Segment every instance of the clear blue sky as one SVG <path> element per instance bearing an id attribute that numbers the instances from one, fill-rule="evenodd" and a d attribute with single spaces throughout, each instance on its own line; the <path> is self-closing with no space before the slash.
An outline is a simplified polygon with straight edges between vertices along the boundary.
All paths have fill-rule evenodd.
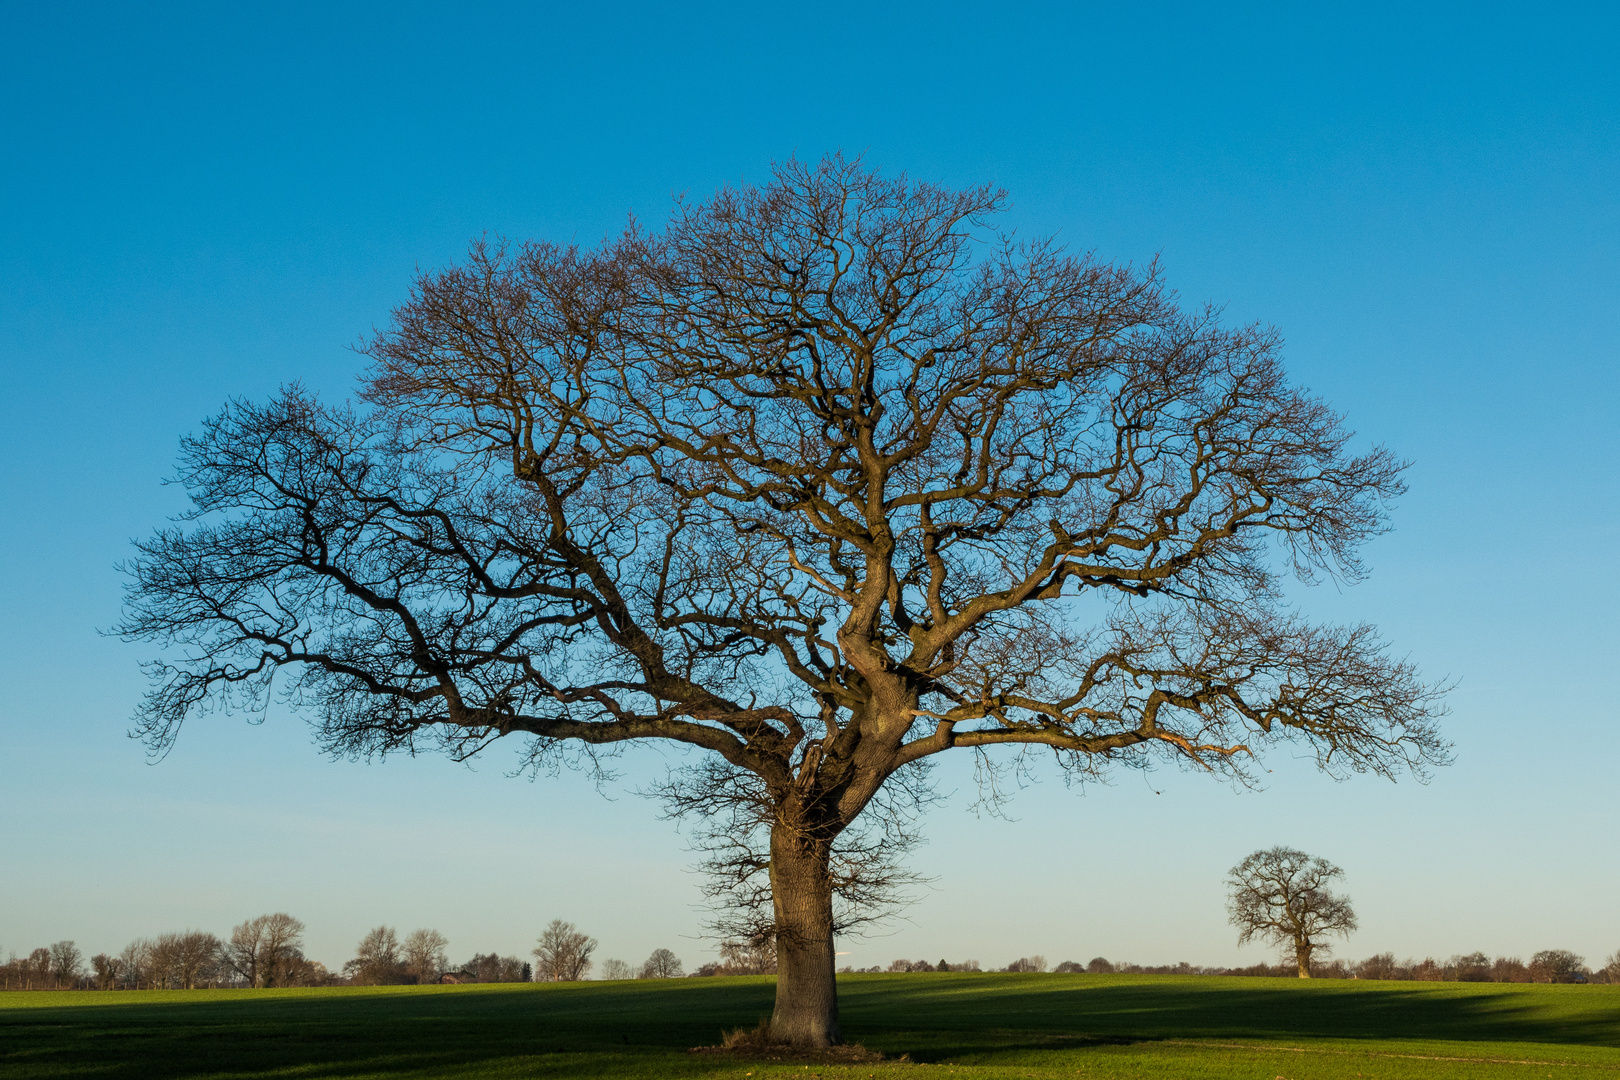
<path id="1" fill-rule="evenodd" d="M 1376 621 L 1431 674 L 1459 678 L 1450 725 L 1458 761 L 1429 784 L 1329 780 L 1284 754 L 1259 793 L 1172 771 L 1072 793 L 1051 777 L 1016 800 L 1010 821 L 969 816 L 964 797 L 934 813 L 916 865 L 936 883 L 890 937 L 850 943 L 852 963 L 939 955 L 999 966 L 1019 955 L 1219 963 L 1260 959 L 1223 922 L 1221 875 L 1253 847 L 1288 842 L 1343 864 L 1363 923 L 1346 954 L 1573 949 L 1594 961 L 1620 947 L 1616 536 L 1620 326 L 1620 20 L 1613 5 L 1306 6 L 954 5 L 810 5 L 22 5 L 0 8 L 0 455 L 0 952 L 72 937 L 92 953 L 168 929 L 227 930 L 261 911 L 288 910 L 308 922 L 312 955 L 336 966 L 371 925 L 437 926 L 457 959 L 487 949 L 524 953 L 549 918 L 570 918 L 629 961 L 667 945 L 693 965 L 705 956 L 690 856 L 654 806 L 623 793 L 606 801 L 582 779 L 509 780 L 498 757 L 469 770 L 434 758 L 370 765 L 322 760 L 294 717 L 197 722 L 161 765 L 124 737 L 143 651 L 96 635 L 116 618 L 126 545 L 180 507 L 163 486 L 179 437 L 231 395 L 261 395 L 294 378 L 342 397 L 360 364 L 348 347 L 402 299 L 415 268 L 442 266 L 483 232 L 595 242 L 634 212 L 656 223 L 674 195 L 764 177 L 772 159 L 843 149 L 936 182 L 997 182 L 1013 195 L 1010 223 L 1122 261 L 1161 257 L 1181 294 L 1281 328 L 1296 375 L 1415 463 L 1395 532 L 1372 546 L 1370 583 L 1302 595 L 1314 615 Z"/>

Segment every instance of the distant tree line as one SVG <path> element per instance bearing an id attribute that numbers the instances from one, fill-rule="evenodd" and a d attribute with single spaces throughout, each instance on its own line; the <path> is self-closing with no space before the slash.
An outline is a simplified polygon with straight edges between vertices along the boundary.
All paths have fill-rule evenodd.
<path id="1" fill-rule="evenodd" d="M 71 939 L 34 950 L 26 957 L 11 956 L 0 968 L 0 985 L 7 989 L 86 989 L 117 990 L 297 986 L 324 985 L 335 981 L 324 966 L 305 957 L 302 950 L 304 923 L 284 913 L 262 915 L 238 925 L 225 941 L 210 933 L 192 930 L 136 939 L 117 954 L 99 953 L 87 958 Z"/>
<path id="2" fill-rule="evenodd" d="M 777 954 L 774 940 L 769 934 L 761 934 L 745 940 L 727 940 L 719 946 L 719 962 L 702 965 L 693 975 L 699 976 L 719 976 L 775 974 L 777 970 Z"/>
<path id="3" fill-rule="evenodd" d="M 0 963 L 0 988 L 7 990 L 169 990 L 445 983 L 488 983 L 584 980 L 591 974 L 597 941 L 563 920 L 553 920 L 536 941 L 533 964 L 513 956 L 477 953 L 460 965 L 448 961 L 448 940 L 435 929 L 418 929 L 403 937 L 386 924 L 367 932 L 339 973 L 303 955 L 304 923 L 285 913 L 265 914 L 236 926 L 227 939 L 195 930 L 137 939 L 116 955 L 101 953 L 88 957 L 69 939 Z M 1310 974 L 1317 978 L 1468 982 L 1620 984 L 1620 949 L 1594 969 L 1572 951 L 1553 949 L 1536 952 L 1528 961 L 1476 952 L 1447 959 L 1399 960 L 1387 951 L 1353 964 L 1340 959 L 1311 963 Z M 639 966 L 617 959 L 603 960 L 599 977 L 605 980 L 775 974 L 775 942 L 762 938 L 722 942 L 718 959 L 687 974 L 680 958 L 667 948 L 656 949 Z M 1044 955 L 1019 956 L 998 971 L 1019 973 L 1257 976 L 1295 976 L 1296 961 L 1229 968 L 1182 964 L 1147 966 L 1095 957 L 1084 964 L 1070 960 L 1050 968 Z M 983 972 L 977 959 L 958 962 L 898 959 L 885 966 L 841 967 L 839 974 L 954 972 Z"/>
<path id="4" fill-rule="evenodd" d="M 1398 961 L 1392 953 L 1380 953 L 1354 964 L 1341 960 L 1312 964 L 1311 973 L 1314 978 L 1376 980 L 1531 983 L 1620 983 L 1620 949 L 1610 956 L 1601 967 L 1587 968 L 1584 958 L 1572 952 L 1554 949 L 1537 952 L 1527 962 L 1515 957 L 1490 957 L 1482 952 L 1453 956 L 1444 961 L 1432 958 Z M 1052 973 L 1245 976 L 1266 977 L 1292 977 L 1298 973 L 1294 959 L 1274 965 L 1263 963 L 1242 967 L 1199 966 L 1184 962 L 1172 965 L 1146 966 L 1095 957 L 1085 964 L 1067 960 L 1050 969 Z M 981 972 L 979 961 L 957 962 L 897 959 L 885 967 L 841 968 L 841 974 L 943 972 Z M 1047 972 L 1047 959 L 1038 954 L 1019 958 L 998 971 L 1020 973 Z"/>
<path id="5" fill-rule="evenodd" d="M 878 965 L 865 968 L 844 967 L 839 969 L 839 974 L 894 973 L 937 972 L 978 972 L 982 970 L 978 960 L 968 960 L 956 963 L 952 963 L 942 959 L 935 963 L 925 960 L 910 961 L 905 959 L 897 959 L 885 967 Z"/>
<path id="6" fill-rule="evenodd" d="M 528 982 L 534 977 L 531 965 L 513 956 L 475 953 L 471 959 L 457 966 L 448 960 L 446 937 L 434 929 L 417 929 L 402 939 L 394 928 L 384 925 L 367 932 L 357 947 L 355 956 L 344 964 L 342 981 L 350 985 L 409 985 L 439 983 L 465 983 Z"/>
<path id="7" fill-rule="evenodd" d="M 447 938 L 437 930 L 421 928 L 404 935 L 384 924 L 368 932 L 357 945 L 355 955 L 336 973 L 303 955 L 305 923 L 285 913 L 266 914 L 237 925 L 226 939 L 195 930 L 137 939 L 116 955 L 101 952 L 88 958 L 72 939 L 61 941 L 0 963 L 0 990 L 184 990 L 357 985 L 361 986 L 582 980 L 588 976 L 597 942 L 568 922 L 553 919 L 536 942 L 533 964 L 514 956 L 478 952 L 462 964 L 449 962 Z M 684 976 L 683 962 L 669 949 L 659 948 L 637 968 L 616 959 L 604 963 L 603 978 L 668 978 Z M 721 949 L 722 963 L 759 966 L 763 949 L 727 942 Z M 708 964 L 701 974 L 742 973 L 710 971 Z"/>

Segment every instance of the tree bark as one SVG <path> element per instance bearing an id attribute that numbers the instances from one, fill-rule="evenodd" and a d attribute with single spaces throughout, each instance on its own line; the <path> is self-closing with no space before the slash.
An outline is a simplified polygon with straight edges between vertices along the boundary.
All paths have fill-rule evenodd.
<path id="1" fill-rule="evenodd" d="M 775 919 L 778 966 L 775 1007 L 769 1024 L 772 1039 L 800 1047 L 825 1047 L 841 1043 L 838 1015 L 828 843 L 809 841 L 795 830 L 779 825 L 772 830 L 770 874 Z"/>
<path id="2" fill-rule="evenodd" d="M 1307 979 L 1313 978 L 1310 971 L 1310 958 L 1312 946 L 1306 943 L 1296 942 L 1296 957 L 1298 968 L 1298 978 Z"/>

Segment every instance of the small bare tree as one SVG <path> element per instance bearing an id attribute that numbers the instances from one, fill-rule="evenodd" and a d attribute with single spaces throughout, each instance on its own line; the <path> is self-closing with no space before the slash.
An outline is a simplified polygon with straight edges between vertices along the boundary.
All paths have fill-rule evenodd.
<path id="1" fill-rule="evenodd" d="M 1491 972 L 1492 981 L 1504 983 L 1523 983 L 1531 981 L 1529 970 L 1523 961 L 1516 957 L 1497 957 L 1493 962 Z"/>
<path id="2" fill-rule="evenodd" d="M 122 971 L 122 964 L 119 958 L 103 953 L 91 957 L 91 963 L 95 976 L 97 990 L 112 990 L 117 989 Z"/>
<path id="3" fill-rule="evenodd" d="M 1447 966 L 1451 969 L 1451 977 L 1457 981 L 1472 982 L 1485 982 L 1490 981 L 1491 958 L 1482 952 L 1476 951 L 1472 953 L 1454 956 Z"/>
<path id="4" fill-rule="evenodd" d="M 150 940 L 150 978 L 153 989 L 172 989 L 180 985 L 180 976 L 179 966 L 181 951 L 180 935 L 173 933 L 163 933 L 156 936 Z"/>
<path id="5" fill-rule="evenodd" d="M 597 945 L 596 940 L 578 931 L 574 925 L 556 918 L 548 926 L 539 939 L 535 950 L 537 979 L 545 981 L 576 981 L 584 979 L 591 965 L 590 957 Z"/>
<path id="6" fill-rule="evenodd" d="M 1359 546 L 1382 530 L 1404 465 L 1381 447 L 1356 451 L 1338 414 L 1285 377 L 1278 335 L 1263 327 L 1223 327 L 1215 310 L 1183 310 L 1153 268 L 1116 267 L 995 231 L 1002 193 L 915 183 L 839 157 L 780 167 L 770 182 L 679 207 L 661 234 L 634 230 L 600 248 L 475 246 L 465 265 L 422 276 L 390 328 L 373 338 L 360 407 L 329 407 L 292 388 L 264 405 L 233 403 L 184 444 L 180 473 L 196 512 L 138 546 L 123 633 L 176 648 L 158 663 L 136 730 L 161 750 L 189 717 L 218 703 L 261 707 L 274 684 L 311 714 L 326 750 L 363 756 L 438 746 L 463 757 L 506 735 L 528 736 L 537 769 L 656 739 L 698 752 L 663 791 L 709 845 L 727 908 L 751 913 L 723 931 L 771 934 L 779 959 L 773 1037 L 811 1046 L 839 1040 L 834 937 L 894 900 L 938 754 L 977 754 L 994 793 L 999 756 L 1039 750 L 1078 779 L 1162 757 L 1233 776 L 1269 742 L 1299 740 L 1329 772 L 1395 773 L 1444 761 L 1437 690 L 1389 653 L 1373 627 L 1310 624 L 1286 603 L 1281 575 L 1359 577 Z"/>
<path id="7" fill-rule="evenodd" d="M 776 974 L 778 959 L 774 941 L 768 934 L 737 940 L 729 940 L 722 942 L 718 949 L 720 960 L 719 969 L 726 975 Z"/>
<path id="8" fill-rule="evenodd" d="M 601 966 L 601 979 L 607 981 L 631 980 L 634 974 L 629 964 L 623 960 L 613 959 L 606 959 Z"/>
<path id="9" fill-rule="evenodd" d="M 356 956 L 345 964 L 345 972 L 354 983 L 361 985 L 391 985 L 401 983 L 406 977 L 405 965 L 402 959 L 397 932 L 384 924 L 368 932 L 362 939 L 357 948 Z"/>
<path id="10" fill-rule="evenodd" d="M 198 931 L 188 931 L 184 933 L 166 936 L 172 939 L 169 948 L 172 964 L 172 974 L 178 988 L 190 990 L 215 982 L 224 963 L 222 943 L 214 934 Z"/>
<path id="11" fill-rule="evenodd" d="M 1312 956 L 1328 949 L 1322 938 L 1331 934 L 1347 935 L 1356 928 L 1356 920 L 1348 898 L 1334 895 L 1327 886 L 1344 872 L 1329 862 L 1294 849 L 1279 846 L 1252 853 L 1228 874 L 1230 919 L 1239 929 L 1239 945 L 1258 938 L 1284 948 L 1295 957 L 1299 978 L 1310 978 Z"/>
<path id="12" fill-rule="evenodd" d="M 1531 982 L 1558 983 L 1573 982 L 1579 976 L 1585 973 L 1584 958 L 1570 951 L 1553 949 L 1539 951 L 1533 955 L 1528 965 Z"/>
<path id="13" fill-rule="evenodd" d="M 151 967 L 152 953 L 151 942 L 142 938 L 129 943 L 120 954 L 119 961 L 120 970 L 128 988 L 135 990 L 141 989 L 143 984 L 151 985 L 152 973 Z"/>
<path id="14" fill-rule="evenodd" d="M 42 989 L 55 986 L 53 974 L 53 958 L 50 948 L 43 947 L 32 950 L 25 962 L 24 989 Z"/>
<path id="15" fill-rule="evenodd" d="M 429 929 L 419 929 L 414 931 L 405 939 L 401 953 L 405 970 L 420 984 L 435 982 L 448 967 L 447 952 L 448 941 L 440 932 Z"/>
<path id="16" fill-rule="evenodd" d="M 1392 980 L 1400 977 L 1400 966 L 1393 953 L 1385 952 L 1367 958 L 1354 966 L 1354 971 L 1358 979 L 1371 980 Z"/>
<path id="17" fill-rule="evenodd" d="M 643 964 L 638 977 L 644 979 L 678 978 L 684 974 L 682 961 L 668 948 L 659 948 L 654 951 Z"/>
<path id="18" fill-rule="evenodd" d="M 82 951 L 76 945 L 74 941 L 64 940 L 51 945 L 49 949 L 50 958 L 49 963 L 50 976 L 56 988 L 73 989 L 84 976 L 84 959 Z"/>
<path id="19" fill-rule="evenodd" d="M 260 915 L 235 927 L 225 949 L 226 962 L 252 987 L 261 988 L 284 985 L 285 976 L 303 960 L 302 948 L 304 924 L 286 913 Z"/>

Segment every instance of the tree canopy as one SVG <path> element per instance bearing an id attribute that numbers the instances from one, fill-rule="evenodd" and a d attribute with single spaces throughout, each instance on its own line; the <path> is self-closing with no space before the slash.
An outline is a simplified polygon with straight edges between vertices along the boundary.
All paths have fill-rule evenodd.
<path id="1" fill-rule="evenodd" d="M 1291 739 L 1332 772 L 1421 770 L 1445 759 L 1438 694 L 1368 626 L 1315 624 L 1285 602 L 1283 576 L 1359 578 L 1361 544 L 1384 528 L 1403 465 L 1383 447 L 1356 448 L 1338 413 L 1285 378 L 1278 335 L 1263 326 L 1225 327 L 1214 309 L 1183 310 L 1154 267 L 1119 266 L 992 231 L 1005 197 L 987 186 L 952 191 L 836 158 L 778 167 L 771 182 L 680 205 L 662 232 L 635 226 L 601 246 L 475 244 L 463 264 L 421 275 L 389 327 L 374 335 L 358 402 L 333 406 L 294 386 L 266 403 L 233 402 L 184 443 L 179 478 L 195 501 L 192 515 L 139 545 L 123 632 L 174 647 L 157 661 L 137 731 L 161 749 L 200 708 L 265 703 L 275 679 L 333 753 L 365 755 L 436 747 L 465 756 L 508 734 L 526 736 L 536 766 L 652 738 L 710 751 L 664 794 L 720 828 L 716 865 L 763 914 L 739 931 L 776 940 L 784 988 L 816 985 L 802 995 L 779 988 L 777 1031 L 796 1042 L 836 1039 L 832 930 L 885 896 L 909 815 L 927 801 L 918 773 L 938 753 L 1039 747 L 1080 775 L 1160 757 L 1239 776 L 1268 743 Z"/>

